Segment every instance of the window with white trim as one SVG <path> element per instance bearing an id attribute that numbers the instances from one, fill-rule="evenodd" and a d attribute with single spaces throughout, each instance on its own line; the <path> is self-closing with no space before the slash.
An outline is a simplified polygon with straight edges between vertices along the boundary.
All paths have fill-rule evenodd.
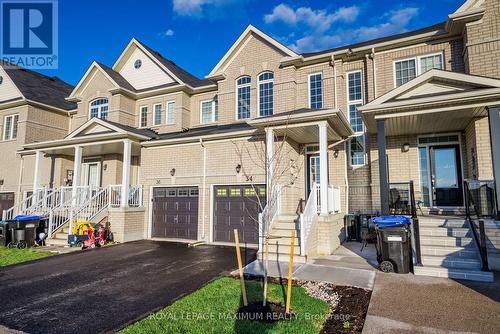
<path id="1" fill-rule="evenodd" d="M 424 55 L 406 59 L 400 60 L 394 62 L 394 73 L 395 85 L 396 87 L 400 86 L 431 69 L 444 69 L 443 54 L 438 52 L 437 54 L 432 54 Z"/>
<path id="2" fill-rule="evenodd" d="M 309 104 L 311 109 L 319 109 L 323 108 L 323 92 L 322 77 L 322 73 L 309 74 Z"/>
<path id="3" fill-rule="evenodd" d="M 153 125 L 160 125 L 162 122 L 162 104 L 154 104 L 153 107 L 153 111 L 154 115 L 153 120 Z"/>
<path id="4" fill-rule="evenodd" d="M 266 116 L 273 115 L 273 111 L 274 103 L 273 98 L 274 92 L 274 74 L 271 72 L 264 72 L 258 76 L 259 102 L 258 107 L 259 105 L 259 116 Z"/>
<path id="5" fill-rule="evenodd" d="M 105 120 L 108 118 L 108 99 L 106 98 L 99 98 L 97 99 L 96 99 L 90 103 L 90 118 L 99 118 Z"/>
<path id="6" fill-rule="evenodd" d="M 201 122 L 202 124 L 206 124 L 216 122 L 218 121 L 218 101 L 217 97 L 213 97 L 215 98 L 211 100 L 201 101 L 200 104 L 200 116 Z"/>
<path id="7" fill-rule="evenodd" d="M 237 79 L 237 113 L 236 117 L 238 120 L 250 118 L 251 114 L 250 108 L 251 106 L 251 80 L 250 76 L 245 76 Z"/>
<path id="8" fill-rule="evenodd" d="M 8 140 L 12 140 L 17 138 L 18 126 L 19 114 L 14 114 L 16 115 L 9 115 L 4 117 L 3 138 L 3 140 L 7 141 Z"/>
<path id="9" fill-rule="evenodd" d="M 167 124 L 174 124 L 175 122 L 175 101 L 170 101 L 172 102 L 167 102 Z"/>
<path id="10" fill-rule="evenodd" d="M 143 106 L 141 107 L 140 108 L 140 127 L 147 127 L 147 118 L 148 108 L 147 106 Z"/>
<path id="11" fill-rule="evenodd" d="M 365 145 L 364 124 L 360 113 L 357 108 L 363 104 L 363 80 L 362 71 L 359 70 L 346 73 L 347 79 L 347 101 L 349 122 L 356 135 L 349 142 L 350 162 L 351 166 L 360 166 L 365 164 Z"/>

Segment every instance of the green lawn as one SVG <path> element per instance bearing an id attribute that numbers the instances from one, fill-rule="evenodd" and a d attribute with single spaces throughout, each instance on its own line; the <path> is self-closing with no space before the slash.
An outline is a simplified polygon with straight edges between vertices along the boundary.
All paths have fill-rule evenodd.
<path id="1" fill-rule="evenodd" d="M 220 334 L 227 333 L 255 333 L 259 334 L 270 333 L 319 333 L 330 310 L 328 305 L 323 301 L 315 299 L 307 295 L 304 289 L 300 287 L 293 287 L 291 307 L 293 312 L 296 316 L 291 320 L 272 323 L 264 323 L 253 321 L 235 319 L 235 315 L 241 304 L 240 284 L 239 280 L 231 278 L 222 278 L 213 282 L 158 312 L 124 329 L 121 333 L 178 333 L 207 334 L 216 333 Z M 256 281 L 247 281 L 246 285 L 249 302 L 261 300 L 261 283 Z M 284 292 L 287 287 L 274 284 L 269 284 L 269 300 L 281 302 L 284 306 Z"/>
<path id="2" fill-rule="evenodd" d="M 41 251 L 36 251 L 32 249 L 11 249 L 4 247 L 0 247 L 0 267 L 14 264 L 45 257 L 49 256 L 54 255 L 53 253 Z"/>

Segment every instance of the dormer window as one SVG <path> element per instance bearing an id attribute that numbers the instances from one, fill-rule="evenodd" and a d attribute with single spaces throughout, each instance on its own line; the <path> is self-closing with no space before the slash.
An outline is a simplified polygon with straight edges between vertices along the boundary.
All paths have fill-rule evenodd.
<path id="1" fill-rule="evenodd" d="M 90 118 L 99 118 L 105 120 L 108 118 L 108 99 L 106 98 L 98 98 L 90 103 Z"/>
<path id="2" fill-rule="evenodd" d="M 237 120 L 247 119 L 250 118 L 251 92 L 251 79 L 248 75 L 237 79 L 237 114 L 236 116 Z"/>
<path id="3" fill-rule="evenodd" d="M 134 67 L 135 69 L 139 69 L 142 65 L 142 60 L 138 59 L 134 62 Z"/>

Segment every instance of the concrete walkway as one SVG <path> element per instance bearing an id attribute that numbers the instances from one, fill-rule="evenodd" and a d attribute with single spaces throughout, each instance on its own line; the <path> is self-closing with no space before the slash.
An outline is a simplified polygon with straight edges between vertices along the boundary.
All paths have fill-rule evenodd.
<path id="1" fill-rule="evenodd" d="M 357 250 L 361 247 L 361 243 L 348 243 L 339 247 L 332 255 L 314 258 L 305 263 L 294 264 L 292 278 L 299 280 L 304 280 L 328 282 L 343 286 L 351 286 L 369 289 L 373 289 L 376 273 L 375 267 L 366 259 L 357 254 Z M 277 278 L 287 278 L 288 274 L 288 262 L 269 261 L 269 276 Z M 264 267 L 260 258 L 251 263 L 244 268 L 244 273 L 253 276 L 263 276 L 264 272 Z M 373 257 L 376 252 L 372 244 L 361 254 L 364 256 Z M 231 274 L 238 275 L 237 270 Z"/>
<path id="2" fill-rule="evenodd" d="M 411 274 L 405 275 L 379 273 L 377 276 L 368 312 L 363 331 L 364 334 L 395 333 L 498 333 L 500 328 L 500 278 L 497 274 L 495 283 L 487 283 L 463 281 L 457 281 L 445 278 L 440 278 L 417 276 Z"/>

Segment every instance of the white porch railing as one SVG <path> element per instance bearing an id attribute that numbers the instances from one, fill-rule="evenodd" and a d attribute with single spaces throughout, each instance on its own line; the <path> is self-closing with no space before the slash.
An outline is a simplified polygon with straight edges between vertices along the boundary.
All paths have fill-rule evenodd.
<path id="1" fill-rule="evenodd" d="M 310 234 L 312 226 L 316 224 L 318 219 L 319 208 L 318 203 L 319 203 L 318 198 L 320 198 L 317 184 L 313 184 L 313 187 L 311 191 L 308 199 L 304 209 L 300 216 L 300 251 L 302 256 L 306 255 L 307 240 Z"/>
<path id="2" fill-rule="evenodd" d="M 273 220 L 280 214 L 281 208 L 281 186 L 275 185 L 271 191 L 270 200 L 264 208 L 262 213 L 260 213 L 258 217 L 259 221 L 259 250 L 263 251 L 263 247 L 265 236 L 269 230 L 272 226 Z"/>
<path id="3" fill-rule="evenodd" d="M 328 190 L 328 211 L 331 213 L 336 213 L 341 212 L 341 204 L 340 199 L 341 201 L 340 187 L 337 186 L 329 185 Z"/>
<path id="4" fill-rule="evenodd" d="M 3 211 L 2 216 L 2 220 L 9 220 L 14 218 L 18 214 L 22 213 L 33 205 L 37 204 L 43 196 L 45 192 L 44 188 L 41 188 L 26 198 L 22 201 L 12 207 L 8 209 Z"/>
<path id="5" fill-rule="evenodd" d="M 143 186 L 141 185 L 129 186 L 128 203 L 128 207 L 142 207 L 143 191 Z M 110 190 L 109 205 L 112 207 L 120 207 L 122 203 L 122 185 L 109 185 Z"/>

